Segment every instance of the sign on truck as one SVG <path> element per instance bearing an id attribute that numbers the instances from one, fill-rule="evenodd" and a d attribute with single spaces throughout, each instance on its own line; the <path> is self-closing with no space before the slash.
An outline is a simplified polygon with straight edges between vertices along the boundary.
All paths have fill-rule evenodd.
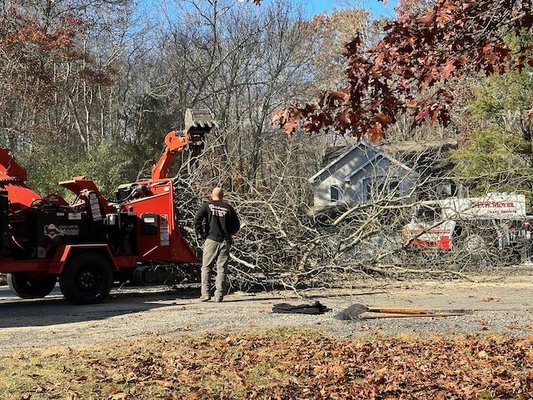
<path id="1" fill-rule="evenodd" d="M 455 197 L 439 200 L 421 202 L 414 206 L 412 220 L 403 230 L 404 239 L 409 241 L 412 247 L 419 248 L 438 249 L 449 250 L 460 245 L 466 245 L 470 249 L 491 246 L 497 246 L 501 248 L 512 246 L 530 235 L 526 212 L 526 200 L 524 194 L 490 193 L 482 197 L 459 198 Z"/>

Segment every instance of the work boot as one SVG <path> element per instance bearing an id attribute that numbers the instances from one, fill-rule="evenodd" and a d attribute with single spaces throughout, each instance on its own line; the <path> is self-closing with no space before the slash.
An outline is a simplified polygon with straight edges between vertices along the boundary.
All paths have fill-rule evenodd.
<path id="1" fill-rule="evenodd" d="M 210 300 L 212 298 L 209 296 L 201 296 L 200 299 L 201 302 L 206 302 Z"/>
<path id="2" fill-rule="evenodd" d="M 223 300 L 223 296 L 217 296 L 214 298 L 215 302 L 222 302 Z"/>

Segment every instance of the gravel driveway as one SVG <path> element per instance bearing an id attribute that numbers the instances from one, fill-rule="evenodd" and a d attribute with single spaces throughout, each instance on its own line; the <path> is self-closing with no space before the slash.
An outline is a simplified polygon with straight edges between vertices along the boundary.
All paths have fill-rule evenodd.
<path id="1" fill-rule="evenodd" d="M 350 289 L 304 291 L 305 299 L 299 299 L 291 291 L 278 291 L 250 294 L 239 292 L 229 295 L 223 303 L 199 302 L 197 289 L 185 289 L 171 290 L 167 287 L 114 289 L 111 296 L 105 303 L 87 306 L 75 306 L 65 303 L 57 289 L 48 298 L 40 300 L 22 300 L 12 297 L 6 287 L 0 288 L 0 351 L 4 354 L 14 350 L 38 347 L 97 343 L 117 338 L 132 338 L 149 334 L 179 335 L 211 332 L 224 333 L 287 327 L 317 329 L 328 335 L 346 337 L 405 336 L 458 335 L 497 332 L 515 336 L 526 336 L 533 333 L 533 275 L 509 277 L 493 283 L 473 283 L 462 281 L 432 281 L 394 282 L 369 279 Z M 438 318 L 419 318 L 368 320 L 348 322 L 335 320 L 332 315 L 354 303 L 384 306 L 469 308 L 476 310 L 473 314 L 458 317 Z M 284 302 L 293 304 L 310 303 L 316 300 L 331 308 L 331 312 L 321 315 L 271 314 L 273 304 Z"/>

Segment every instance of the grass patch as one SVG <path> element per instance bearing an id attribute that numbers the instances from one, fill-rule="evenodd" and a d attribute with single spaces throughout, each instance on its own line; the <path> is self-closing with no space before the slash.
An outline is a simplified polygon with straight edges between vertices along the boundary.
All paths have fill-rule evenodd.
<path id="1" fill-rule="evenodd" d="M 435 338 L 430 340 L 384 339 L 371 341 L 327 338 L 314 331 L 297 329 L 281 329 L 240 335 L 211 335 L 177 338 L 152 336 L 132 341 L 118 341 L 93 346 L 55 348 L 17 352 L 0 358 L 0 399 L 138 399 L 234 399 L 301 398 L 310 399 L 339 398 L 396 398 L 403 397 L 415 399 L 444 398 L 504 398 L 527 399 L 533 391 L 533 338 L 523 339 L 500 337 L 471 337 L 451 339 Z"/>

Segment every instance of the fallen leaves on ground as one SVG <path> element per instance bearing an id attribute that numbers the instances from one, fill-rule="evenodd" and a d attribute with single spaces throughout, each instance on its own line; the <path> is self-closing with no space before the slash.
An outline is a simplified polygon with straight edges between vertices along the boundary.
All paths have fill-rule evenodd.
<path id="1" fill-rule="evenodd" d="M 54 398 L 102 398 L 114 400 L 144 398 L 179 399 L 486 399 L 506 398 L 531 400 L 533 391 L 533 337 L 519 339 L 501 336 L 469 337 L 453 339 L 439 338 L 421 340 L 387 339 L 368 341 L 324 337 L 315 332 L 274 331 L 251 335 L 216 335 L 182 338 L 152 338 L 131 342 L 124 341 L 100 347 L 60 350 L 52 354 L 34 353 L 10 358 L 9 370 L 0 368 L 0 397 L 41 399 Z M 34 366 L 38 365 L 42 380 L 23 379 L 25 373 L 35 373 Z M 9 375 L 19 383 L 9 382 Z M 5 356 L 0 365 L 5 365 Z"/>

